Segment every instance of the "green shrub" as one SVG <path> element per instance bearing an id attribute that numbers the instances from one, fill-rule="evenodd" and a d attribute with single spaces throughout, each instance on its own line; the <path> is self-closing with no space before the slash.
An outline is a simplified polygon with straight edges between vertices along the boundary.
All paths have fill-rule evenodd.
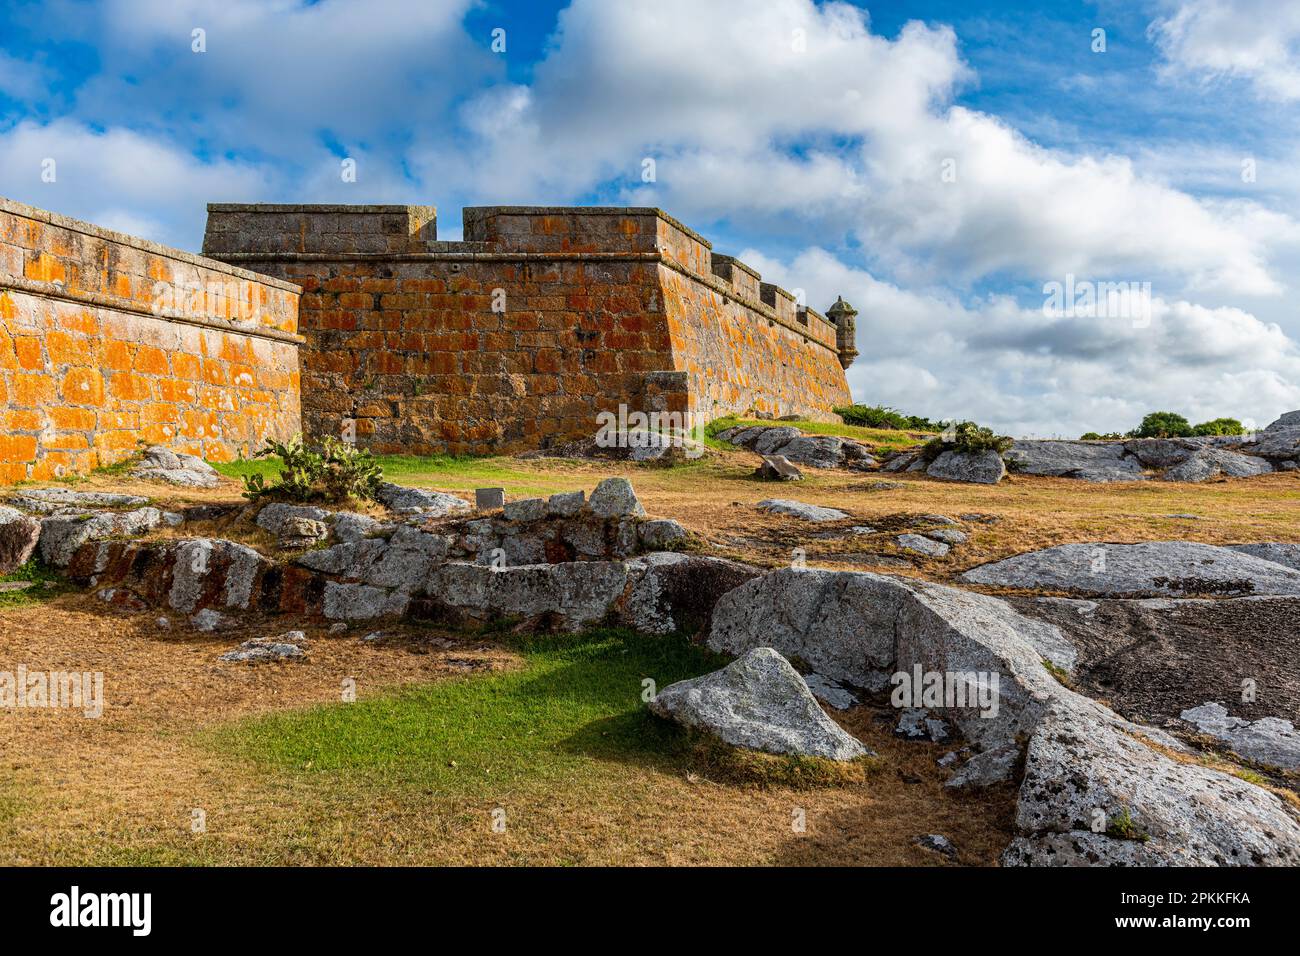
<path id="1" fill-rule="evenodd" d="M 1014 442 L 1010 436 L 999 436 L 990 429 L 968 421 L 946 425 L 939 436 L 927 442 L 923 449 L 923 456 L 931 461 L 944 451 L 956 451 L 962 453 L 979 453 L 992 450 L 1001 454 L 1008 450 Z"/>
<path id="2" fill-rule="evenodd" d="M 942 425 L 923 417 L 905 415 L 894 409 L 886 406 L 870 406 L 858 404 L 833 408 L 845 424 L 863 427 L 916 431 L 939 431 Z"/>
<path id="3" fill-rule="evenodd" d="M 1197 436 L 1213 436 L 1226 435 L 1231 436 L 1244 435 L 1246 430 L 1241 422 L 1232 418 L 1216 418 L 1193 427 L 1193 434 Z"/>
<path id="4" fill-rule="evenodd" d="M 372 454 L 328 435 L 316 448 L 307 446 L 300 435 L 284 443 L 272 440 L 253 457 L 278 457 L 282 462 L 277 482 L 268 485 L 261 474 L 244 475 L 245 497 L 254 500 L 264 497 L 282 498 L 298 501 L 322 500 L 373 499 L 383 479 L 383 470 Z"/>
<path id="5" fill-rule="evenodd" d="M 1192 426 L 1184 416 L 1171 412 L 1152 412 L 1145 416 L 1137 429 L 1132 433 L 1132 437 L 1139 438 L 1164 438 L 1189 437 L 1193 435 Z"/>
<path id="6" fill-rule="evenodd" d="M 1087 432 L 1080 437 L 1080 440 L 1085 441 L 1114 440 L 1123 440 L 1126 436 L 1116 432 L 1105 433 Z"/>

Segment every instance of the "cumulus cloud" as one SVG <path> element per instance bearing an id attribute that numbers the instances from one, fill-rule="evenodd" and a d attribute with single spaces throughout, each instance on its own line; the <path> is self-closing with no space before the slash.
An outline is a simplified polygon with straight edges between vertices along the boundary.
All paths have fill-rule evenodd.
<path id="1" fill-rule="evenodd" d="M 1187 77 L 1207 81 L 1225 78 L 1247 79 L 1262 98 L 1281 101 L 1300 101 L 1300 7 L 1292 3 L 1279 3 L 1274 0 L 1194 0 L 1168 5 L 1168 13 L 1152 22 L 1148 32 L 1164 59 L 1164 74 L 1175 78 Z"/>
<path id="2" fill-rule="evenodd" d="M 538 193 L 561 199 L 582 194 L 597 184 L 621 200 L 659 204 L 693 220 L 718 220 L 823 242 L 829 238 L 863 244 L 869 258 L 906 283 L 974 282 L 987 277 L 1115 276 L 1181 288 L 1276 296 L 1282 288 L 1269 269 L 1267 244 L 1251 216 L 1231 215 L 1139 171 L 1127 157 L 1076 155 L 1040 147 L 989 114 L 953 106 L 953 97 L 970 78 L 951 28 L 911 22 L 893 40 L 871 33 L 865 11 L 844 4 L 781 0 L 761 4 L 724 0 L 704 5 L 687 0 L 618 3 L 573 0 L 530 86 L 488 89 L 465 106 L 469 141 L 435 145 L 422 153 L 424 166 L 437 166 L 477 196 Z M 646 157 L 656 160 L 655 183 L 640 181 Z"/>
<path id="3" fill-rule="evenodd" d="M 8 197 L 164 243 L 195 248 L 194 237 L 202 234 L 207 199 L 225 196 L 229 201 L 254 200 L 269 193 L 268 174 L 249 164 L 233 161 L 202 162 L 187 151 L 120 127 L 100 132 L 66 118 L 44 125 L 27 120 L 0 135 L 0 176 Z M 45 182 L 42 174 L 52 160 L 54 182 Z"/>
<path id="4" fill-rule="evenodd" d="M 942 289 L 906 290 L 847 264 L 825 250 L 813 248 L 784 263 L 749 249 L 740 256 L 772 282 L 804 285 L 810 304 L 825 306 L 840 293 L 858 309 L 857 332 L 861 355 L 848 372 L 855 398 L 936 418 L 976 419 L 1018 436 L 1076 437 L 1086 431 L 1128 430 L 1152 409 L 1171 408 L 1199 421 L 1227 415 L 1265 426 L 1283 410 L 1300 407 L 1300 348 L 1278 327 L 1238 308 L 1210 308 L 1183 300 L 1150 299 L 1149 314 L 1068 315 L 1062 310 L 1023 306 L 1005 295 L 965 301 Z"/>

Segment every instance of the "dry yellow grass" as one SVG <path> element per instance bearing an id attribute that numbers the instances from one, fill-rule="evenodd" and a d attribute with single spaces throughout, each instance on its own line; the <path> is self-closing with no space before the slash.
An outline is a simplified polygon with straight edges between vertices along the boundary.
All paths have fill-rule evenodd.
<path id="1" fill-rule="evenodd" d="M 86 595 L 68 595 L 44 604 L 0 611 L 0 668 L 103 670 L 110 707 L 101 720 L 86 720 L 64 711 L 0 711 L 0 864 L 116 862 L 314 863 L 793 863 L 926 865 L 945 861 L 911 843 L 913 835 L 941 831 L 961 847 L 963 864 L 991 864 L 1009 837 L 1012 792 L 969 798 L 943 790 L 934 747 L 898 741 L 864 708 L 844 721 L 884 757 L 885 768 L 862 785 L 808 790 L 737 785 L 618 762 L 594 765 L 561 787 L 522 785 L 495 798 L 508 808 L 510 824 L 505 834 L 491 832 L 491 803 L 450 794 L 376 793 L 371 780 L 278 774 L 203 746 L 202 731 L 242 717 L 337 700 L 342 679 L 356 677 L 361 697 L 404 683 L 435 681 L 459 673 L 445 659 L 475 654 L 496 667 L 515 667 L 512 653 L 458 637 L 447 649 L 429 645 L 427 631 L 407 640 L 371 645 L 314 635 L 307 664 L 242 667 L 216 664 L 216 656 L 243 635 L 203 636 L 181 628 L 163 632 L 153 622 L 157 614 L 120 615 Z M 1148 481 L 1108 485 L 1014 476 L 996 487 L 950 484 L 919 477 L 812 470 L 801 484 L 776 485 L 753 480 L 754 455 L 726 450 L 683 468 L 662 469 L 607 462 L 496 459 L 461 475 L 452 467 L 402 481 L 464 495 L 478 485 L 501 484 L 513 495 L 591 488 L 606 475 L 628 475 L 650 514 L 679 519 L 709 550 L 768 565 L 785 563 L 794 547 L 806 548 L 810 565 L 875 568 L 892 552 L 892 531 L 925 514 L 997 516 L 996 524 L 965 523 L 972 539 L 947 558 L 922 562 L 901 572 L 944 580 L 975 564 L 1032 549 L 1071 541 L 1185 539 L 1220 543 L 1294 539 L 1300 510 L 1300 478 L 1292 473 L 1187 486 Z M 756 511 L 757 501 L 783 496 L 843 509 L 881 534 L 837 540 L 819 539 L 820 528 Z M 239 501 L 239 484 L 185 491 L 97 474 L 76 487 L 147 493 L 164 506 Z M 190 813 L 196 806 L 207 811 L 207 834 L 190 833 Z M 795 808 L 806 812 L 807 833 L 792 832 Z M 265 626 L 250 620 L 247 634 L 265 634 Z M 878 481 L 898 482 L 897 488 L 872 489 Z M 1167 517 L 1185 511 L 1205 520 Z"/>

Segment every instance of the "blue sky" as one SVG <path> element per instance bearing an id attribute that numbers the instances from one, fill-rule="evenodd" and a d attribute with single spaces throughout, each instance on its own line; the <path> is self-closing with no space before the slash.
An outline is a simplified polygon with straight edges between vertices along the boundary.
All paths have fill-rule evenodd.
<path id="1" fill-rule="evenodd" d="M 1065 435 L 1128 428 L 1152 408 L 1175 408 L 1197 421 L 1226 414 L 1261 424 L 1300 404 L 1300 320 L 1296 308 L 1300 213 L 1295 132 L 1300 112 L 1300 9 L 1254 0 L 1046 3 L 938 2 L 818 3 L 813 0 L 373 0 L 363 2 L 276 0 L 122 0 L 7 2 L 0 10 L 0 194 L 192 250 L 200 246 L 207 201 L 421 202 L 439 205 L 441 236 L 459 237 L 461 205 L 501 203 L 658 204 L 820 308 L 842 293 L 859 308 L 860 357 L 849 373 L 856 398 L 934 417 L 971 417 L 1016 434 Z M 1135 294 L 1092 313 L 1046 307 L 1045 285 L 1121 282 Z M 357 182 L 340 178 L 342 159 L 356 160 Z M 192 51 L 192 30 L 205 30 L 206 52 Z M 655 182 L 641 180 L 644 160 L 655 160 Z M 491 49 L 495 29 L 505 30 L 505 52 Z M 56 161 L 56 181 L 41 180 L 47 159 Z"/>

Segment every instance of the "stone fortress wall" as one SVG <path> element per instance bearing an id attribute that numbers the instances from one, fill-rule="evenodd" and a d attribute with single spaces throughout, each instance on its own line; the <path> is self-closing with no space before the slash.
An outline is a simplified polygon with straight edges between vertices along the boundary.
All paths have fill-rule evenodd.
<path id="1" fill-rule="evenodd" d="M 0 198 L 0 483 L 55 478 L 109 464 L 135 452 L 141 444 L 158 444 L 220 462 L 258 450 L 266 436 L 289 437 L 300 429 L 297 321 L 299 290 L 293 285 Z"/>
<path id="2" fill-rule="evenodd" d="M 709 242 L 656 208 L 466 207 L 462 242 L 438 241 L 435 210 L 425 206 L 215 205 L 210 205 L 203 254 L 301 286 L 303 424 L 309 435 L 354 433 L 358 443 L 379 453 L 508 453 L 592 437 L 601 413 L 628 410 L 691 413 L 700 422 L 731 413 L 833 420 L 832 408 L 851 401 L 844 371 L 853 356 L 851 311 L 842 311 L 839 323 L 797 304 L 792 296 L 731 257 L 713 254 Z"/>

